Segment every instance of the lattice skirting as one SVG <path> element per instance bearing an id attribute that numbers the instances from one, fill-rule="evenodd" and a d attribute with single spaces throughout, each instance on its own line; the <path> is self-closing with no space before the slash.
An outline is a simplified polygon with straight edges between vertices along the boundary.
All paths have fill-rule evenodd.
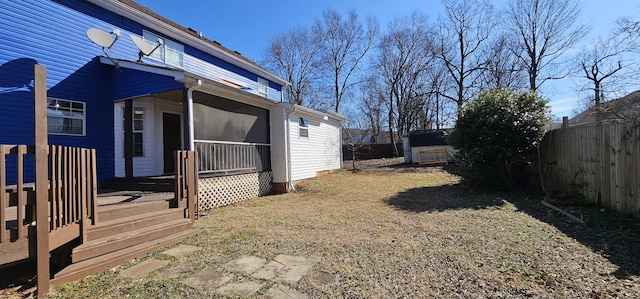
<path id="1" fill-rule="evenodd" d="M 198 182 L 199 196 L 198 206 L 200 210 L 209 210 L 216 207 L 220 207 L 270 194 L 272 189 L 272 172 L 262 172 L 228 176 L 204 178 L 200 178 Z"/>

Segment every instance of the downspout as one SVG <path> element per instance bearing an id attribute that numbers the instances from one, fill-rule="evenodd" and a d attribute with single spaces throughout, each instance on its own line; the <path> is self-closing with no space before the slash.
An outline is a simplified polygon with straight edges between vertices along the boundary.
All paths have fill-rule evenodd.
<path id="1" fill-rule="evenodd" d="M 294 186 L 293 183 L 291 167 L 292 166 L 291 159 L 291 145 L 290 122 L 290 118 L 291 114 L 295 113 L 297 109 L 294 105 L 292 112 L 286 113 L 286 146 L 287 150 L 286 150 L 287 172 L 287 180 L 289 187 L 290 190 L 296 191 Z"/>
<path id="2" fill-rule="evenodd" d="M 188 150 L 195 151 L 194 132 L 194 128 L 193 105 L 193 91 L 202 86 L 202 82 L 199 78 L 195 84 L 187 89 L 187 104 L 188 132 L 189 146 Z"/>

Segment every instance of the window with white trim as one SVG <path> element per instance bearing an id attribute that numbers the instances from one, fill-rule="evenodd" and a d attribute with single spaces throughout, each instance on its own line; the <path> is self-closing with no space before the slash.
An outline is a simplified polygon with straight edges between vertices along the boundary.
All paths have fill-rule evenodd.
<path id="1" fill-rule="evenodd" d="M 133 140 L 133 157 L 140 157 L 144 156 L 144 132 L 145 112 L 144 108 L 138 107 L 134 107 L 133 110 L 132 130 Z M 125 126 L 125 122 L 124 118 L 126 109 L 122 107 L 123 123 L 123 129 Z M 123 149 L 123 154 L 127 150 Z M 124 137 L 124 131 L 123 134 Z"/>
<path id="2" fill-rule="evenodd" d="M 300 116 L 298 125 L 299 127 L 299 136 L 302 137 L 308 138 L 309 137 L 308 126 L 308 119 L 301 117 Z"/>
<path id="3" fill-rule="evenodd" d="M 134 148 L 133 152 L 133 156 L 136 157 L 144 156 L 143 132 L 144 128 L 144 108 L 138 108 L 133 108 L 133 148 Z"/>
<path id="4" fill-rule="evenodd" d="M 78 135 L 85 135 L 85 121 L 86 117 L 85 112 L 85 103 L 77 101 L 67 100 L 52 98 L 48 98 L 47 103 L 47 119 L 48 133 L 53 134 Z"/>
<path id="5" fill-rule="evenodd" d="M 184 46 L 180 44 L 146 31 L 143 31 L 143 39 L 155 47 L 158 43 L 158 39 L 163 39 L 164 45 L 159 47 L 148 57 L 165 63 L 174 66 L 183 67 L 184 50 Z"/>
<path id="6" fill-rule="evenodd" d="M 267 80 L 262 78 L 258 77 L 258 82 L 257 80 L 258 86 L 258 94 L 265 97 L 268 97 L 268 86 L 269 84 Z"/>

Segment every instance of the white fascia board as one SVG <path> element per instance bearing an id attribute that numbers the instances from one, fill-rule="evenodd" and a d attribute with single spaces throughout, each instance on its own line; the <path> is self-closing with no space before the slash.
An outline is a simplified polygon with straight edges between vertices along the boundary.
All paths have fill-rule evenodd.
<path id="1" fill-rule="evenodd" d="M 277 76 L 258 66 L 248 62 L 228 52 L 213 46 L 206 42 L 198 38 L 168 24 L 141 12 L 133 9 L 127 5 L 116 0 L 86 0 L 89 2 L 103 8 L 141 24 L 146 27 L 154 29 L 160 33 L 196 48 L 232 64 L 252 72 L 261 77 L 284 86 L 292 84 Z"/>
<path id="2" fill-rule="evenodd" d="M 347 117 L 341 114 L 330 110 L 326 110 L 326 112 L 329 116 L 330 117 L 340 122 L 343 122 L 347 120 Z"/>
<path id="3" fill-rule="evenodd" d="M 201 85 L 194 90 L 225 98 L 231 100 L 266 109 L 270 109 L 280 103 L 272 100 L 252 93 L 228 86 L 224 84 L 190 73 L 186 73 L 184 78 L 176 81 L 185 83 L 186 86 L 194 86 L 199 79 L 201 81 Z"/>
<path id="4" fill-rule="evenodd" d="M 295 104 L 286 103 L 282 103 L 289 112 L 294 115 L 305 116 L 309 118 L 316 119 L 316 120 L 325 121 L 329 119 L 330 115 L 322 111 L 320 111 Z"/>
<path id="5" fill-rule="evenodd" d="M 185 77 L 185 73 L 183 70 L 175 69 L 171 69 L 140 63 L 123 60 L 113 59 L 109 59 L 108 57 L 100 56 L 100 61 L 102 64 L 111 65 L 118 67 L 126 68 L 156 74 L 173 77 L 177 81 L 181 81 Z"/>

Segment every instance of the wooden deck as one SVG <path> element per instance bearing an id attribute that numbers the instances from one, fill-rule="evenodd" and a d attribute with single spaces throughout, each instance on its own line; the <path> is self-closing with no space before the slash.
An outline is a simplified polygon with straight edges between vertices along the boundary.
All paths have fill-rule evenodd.
<path id="1" fill-rule="evenodd" d="M 184 208 L 172 207 L 176 193 L 166 191 L 175 186 L 175 177 L 154 177 L 152 178 L 138 178 L 131 180 L 115 180 L 98 189 L 97 206 L 97 214 L 98 224 L 88 228 L 85 242 L 81 245 L 79 240 L 74 240 L 64 250 L 56 250 L 53 263 L 51 265 L 52 274 L 50 287 L 54 288 L 66 282 L 81 279 L 96 272 L 113 267 L 154 250 L 180 241 L 196 233 L 192 226 L 194 221 L 189 218 Z M 28 238 L 17 239 L 17 206 L 5 207 L 5 225 L 7 233 L 13 236 L 14 242 L 0 242 L 0 268 L 15 265 L 19 266 L 33 259 Z M 28 226 L 24 233 L 28 235 L 32 227 Z"/>

